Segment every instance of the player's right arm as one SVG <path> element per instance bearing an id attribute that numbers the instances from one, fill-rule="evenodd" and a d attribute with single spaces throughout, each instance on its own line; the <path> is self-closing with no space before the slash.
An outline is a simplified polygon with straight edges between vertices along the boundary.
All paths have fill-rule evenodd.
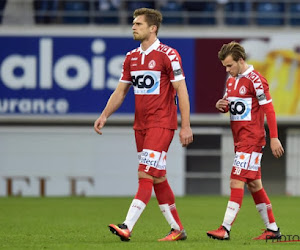
<path id="1" fill-rule="evenodd" d="M 224 99 L 219 99 L 216 104 L 216 107 L 220 112 L 224 113 L 228 112 L 228 107 L 229 103 L 228 100 Z"/>
<path id="2" fill-rule="evenodd" d="M 131 85 L 127 83 L 123 82 L 119 82 L 118 86 L 117 87 L 110 97 L 107 103 L 105 108 L 102 112 L 98 119 L 94 122 L 94 129 L 98 134 L 102 135 L 102 131 L 101 130 L 104 126 L 106 122 L 108 117 L 112 114 L 120 107 L 124 100 L 128 92 Z"/>
<path id="3" fill-rule="evenodd" d="M 218 110 L 223 113 L 227 113 L 229 109 L 229 101 L 227 99 L 227 89 L 226 89 L 225 93 L 222 99 L 219 99 L 216 104 L 217 105 L 215 105 Z"/>

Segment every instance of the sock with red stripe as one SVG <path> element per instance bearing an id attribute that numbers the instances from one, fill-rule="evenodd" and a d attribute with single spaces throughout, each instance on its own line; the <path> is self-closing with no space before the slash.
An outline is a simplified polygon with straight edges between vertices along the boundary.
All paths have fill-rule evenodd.
<path id="1" fill-rule="evenodd" d="M 175 197 L 167 180 L 164 180 L 166 181 L 154 185 L 154 189 L 159 205 L 160 209 L 167 221 L 171 228 L 178 230 L 182 230 L 184 228 L 183 227 L 179 218 L 175 203 Z"/>
<path id="2" fill-rule="evenodd" d="M 139 180 L 139 185 L 138 190 L 131 204 L 126 217 L 124 224 L 126 224 L 130 232 L 131 232 L 135 224 L 139 218 L 145 208 L 151 197 L 153 185 L 153 179 L 142 178 L 140 179 Z"/>
<path id="3" fill-rule="evenodd" d="M 268 229 L 275 231 L 279 230 L 278 229 L 278 227 L 275 221 L 274 214 L 273 216 L 272 206 L 270 201 L 264 189 L 265 188 L 263 188 L 258 191 L 253 193 L 252 192 L 252 196 L 256 205 L 257 210 L 260 214 L 263 221 L 267 228 Z"/>
<path id="4" fill-rule="evenodd" d="M 243 197 L 244 193 L 244 189 L 240 188 L 231 188 L 231 192 L 230 199 L 228 202 L 227 207 L 222 225 L 229 231 L 231 230 L 231 227 L 239 211 L 242 204 Z"/>

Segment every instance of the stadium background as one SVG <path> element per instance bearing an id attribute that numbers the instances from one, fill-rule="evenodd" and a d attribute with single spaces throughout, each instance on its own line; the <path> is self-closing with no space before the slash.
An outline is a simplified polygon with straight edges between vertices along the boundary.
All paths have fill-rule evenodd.
<path id="1" fill-rule="evenodd" d="M 132 12 L 129 5 L 122 4 L 119 10 L 110 9 L 102 17 L 100 10 L 90 8 L 95 1 L 61 1 L 54 13 L 50 4 L 45 10 L 37 6 L 45 1 L 25 1 L 36 5 L 31 14 L 18 19 L 17 12 L 11 12 L 15 19 L 11 18 L 4 9 L 0 37 L 0 150 L 0 196 L 64 196 L 75 195 L 98 196 L 131 196 L 136 190 L 136 168 L 137 164 L 132 127 L 134 107 L 133 94 L 129 94 L 121 108 L 109 120 L 102 136 L 97 136 L 93 131 L 93 123 L 103 108 L 119 79 L 125 53 L 139 45 L 132 38 L 129 18 Z M 297 1 L 265 1 L 265 8 L 256 1 L 206 1 L 182 1 L 181 8 L 164 12 L 167 22 L 160 30 L 159 37 L 161 41 L 177 49 L 181 55 L 191 100 L 192 126 L 196 141 L 186 149 L 181 148 L 176 134 L 168 156 L 168 175 L 175 194 L 181 196 L 192 194 L 229 194 L 229 174 L 233 159 L 233 148 L 227 115 L 218 114 L 214 108 L 216 100 L 223 95 L 226 72 L 216 56 L 222 44 L 234 40 L 241 42 L 248 52 L 249 60 L 260 72 L 268 78 L 278 120 L 280 138 L 287 153 L 279 160 L 273 158 L 267 146 L 263 160 L 263 182 L 269 193 L 276 194 L 300 195 L 299 126 L 299 89 L 300 79 L 299 57 L 300 39 L 299 30 L 300 18 Z M 122 189 L 110 187 L 110 182 L 123 182 L 127 184 Z M 201 6 L 188 9 L 186 2 Z M 23 2 L 15 0 L 17 9 Z M 137 1 L 130 1 L 136 8 Z M 149 1 L 140 1 L 146 6 Z"/>

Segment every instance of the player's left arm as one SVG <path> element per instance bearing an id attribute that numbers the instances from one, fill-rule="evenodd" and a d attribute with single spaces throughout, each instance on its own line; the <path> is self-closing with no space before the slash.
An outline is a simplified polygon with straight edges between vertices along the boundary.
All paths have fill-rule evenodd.
<path id="1" fill-rule="evenodd" d="M 269 91 L 268 84 L 265 82 L 262 83 L 263 87 L 264 93 L 260 94 L 258 97 L 259 102 L 266 116 L 269 130 L 270 138 L 270 145 L 272 152 L 273 155 L 277 158 L 281 157 L 283 155 L 284 151 L 284 150 L 280 141 L 278 138 L 278 132 L 277 125 L 276 116 L 273 104 L 272 105 L 272 100 Z"/>
<path id="2" fill-rule="evenodd" d="M 190 106 L 189 97 L 186 84 L 185 79 L 183 79 L 178 81 L 172 82 L 172 84 L 177 93 L 179 102 L 179 107 L 181 115 L 181 127 L 179 135 L 180 137 L 180 141 L 183 147 L 185 147 L 191 143 L 193 142 L 193 135 L 192 130 L 190 126 Z"/>
<path id="3" fill-rule="evenodd" d="M 264 113 L 266 114 L 268 127 L 269 128 L 270 138 L 270 145 L 273 155 L 277 158 L 281 157 L 283 155 L 284 151 L 284 150 L 280 141 L 278 138 L 277 124 L 276 117 L 274 109 L 272 102 L 269 103 L 262 106 Z"/>

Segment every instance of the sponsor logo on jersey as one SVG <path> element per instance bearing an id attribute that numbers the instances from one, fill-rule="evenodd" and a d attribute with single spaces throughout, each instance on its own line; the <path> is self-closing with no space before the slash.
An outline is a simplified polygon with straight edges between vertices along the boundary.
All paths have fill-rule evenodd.
<path id="1" fill-rule="evenodd" d="M 260 76 L 258 75 L 253 71 L 251 72 L 245 77 L 251 80 L 254 85 L 255 88 L 260 87 L 258 86 L 262 84 L 262 82 Z"/>
<path id="2" fill-rule="evenodd" d="M 156 65 L 156 62 L 153 60 L 151 60 L 148 65 L 149 69 L 153 69 Z"/>
<path id="3" fill-rule="evenodd" d="M 262 101 L 266 100 L 267 99 L 263 97 L 266 97 L 264 92 L 263 85 L 261 84 L 259 85 L 256 87 L 255 86 L 256 95 L 257 97 L 261 96 L 263 98 Z"/>
<path id="4" fill-rule="evenodd" d="M 167 57 L 168 55 L 170 61 L 179 61 L 174 49 L 173 49 L 166 45 L 162 44 L 161 43 L 157 49 L 157 51 L 163 52 L 163 53 L 167 54 Z"/>
<path id="5" fill-rule="evenodd" d="M 255 84 L 255 89 L 258 90 L 263 90 L 263 85 L 261 84 L 257 84 L 256 86 Z"/>
<path id="6" fill-rule="evenodd" d="M 251 72 L 245 77 L 251 80 L 255 89 L 256 93 L 256 96 L 260 96 L 260 95 L 264 94 L 264 90 L 263 86 L 262 81 L 259 75 L 252 71 L 253 72 Z"/>
<path id="7" fill-rule="evenodd" d="M 173 71 L 175 77 L 176 76 L 181 75 L 182 74 L 182 70 L 181 69 L 177 69 Z"/>
<path id="8" fill-rule="evenodd" d="M 160 94 L 160 80 L 161 72 L 159 71 L 131 71 L 132 81 L 134 89 L 134 93 L 137 95 L 156 95 Z"/>
<path id="9" fill-rule="evenodd" d="M 261 94 L 258 96 L 257 97 L 258 101 L 266 100 L 266 96 L 263 92 L 263 94 Z"/>
<path id="10" fill-rule="evenodd" d="M 228 97 L 229 102 L 229 106 L 230 116 L 231 121 L 250 121 L 251 119 L 252 99 L 253 98 L 248 98 L 232 97 Z"/>
<path id="11" fill-rule="evenodd" d="M 174 76 L 174 80 L 177 81 L 183 79 L 183 72 L 180 64 L 179 61 L 172 61 L 171 64 Z"/>

